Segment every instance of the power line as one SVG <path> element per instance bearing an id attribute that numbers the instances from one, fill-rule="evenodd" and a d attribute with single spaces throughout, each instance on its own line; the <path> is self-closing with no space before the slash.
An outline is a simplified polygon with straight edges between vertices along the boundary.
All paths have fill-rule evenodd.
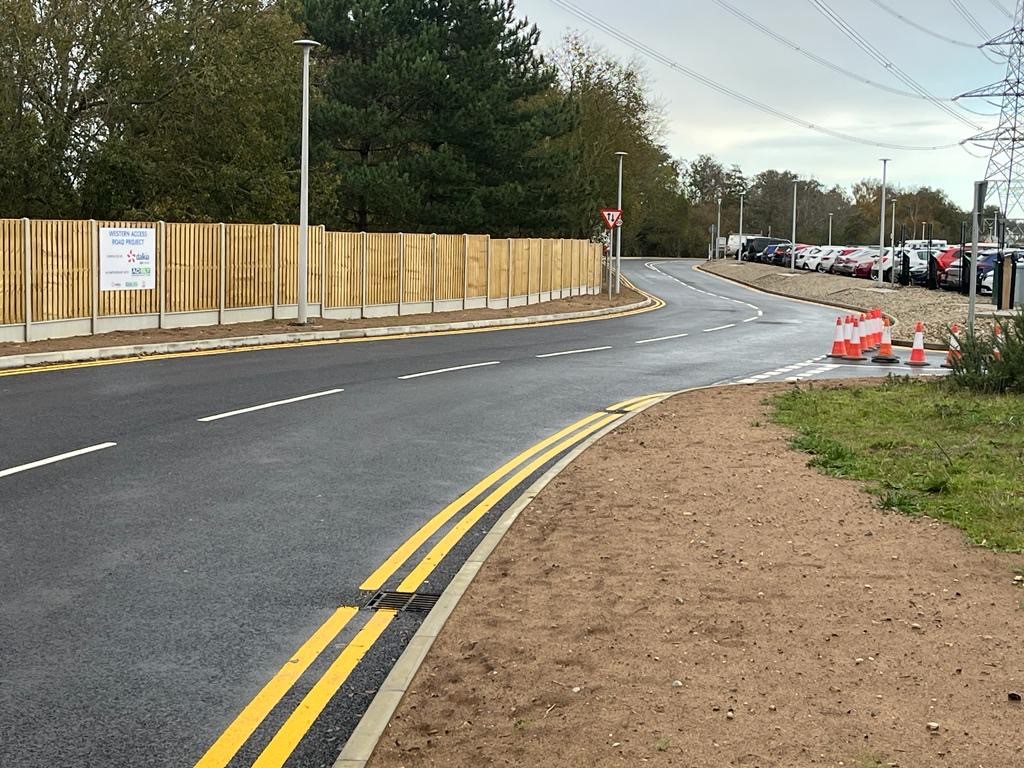
<path id="1" fill-rule="evenodd" d="M 941 41 L 954 45 L 972 49 L 977 49 L 977 45 L 951 38 L 936 32 L 922 25 L 910 18 L 900 13 L 879 0 L 870 0 L 871 3 L 887 13 L 921 32 Z"/>
<path id="2" fill-rule="evenodd" d="M 977 19 L 963 4 L 960 0 L 950 0 L 951 4 L 977 33 L 984 39 L 988 39 L 989 35 Z"/>
<path id="3" fill-rule="evenodd" d="M 935 96 L 931 94 L 911 77 L 897 66 L 855 30 L 836 12 L 823 0 L 808 0 L 812 5 L 847 37 L 898 79 L 929 100 L 938 108 L 958 121 L 975 130 L 980 130 L 980 126 L 976 125 Z"/>
<path id="4" fill-rule="evenodd" d="M 1014 19 L 1013 13 L 1006 8 L 999 0 L 990 0 L 990 3 L 996 8 L 1004 14 L 1010 19 Z"/>
<path id="5" fill-rule="evenodd" d="M 639 53 L 672 69 L 720 93 L 761 111 L 812 131 L 850 142 L 887 149 L 906 151 L 930 151 L 950 149 L 959 146 L 959 142 L 950 144 L 929 146 L 895 144 L 866 139 L 818 125 L 789 114 L 745 95 L 689 68 L 680 64 L 635 38 L 595 17 L 567 0 L 549 0 L 554 4 L 570 13 L 589 25 L 604 32 L 618 41 L 624 43 Z"/>
<path id="6" fill-rule="evenodd" d="M 864 77 L 855 72 L 840 66 L 810 51 L 773 30 L 725 0 L 712 0 L 719 6 L 772 39 L 776 42 L 790 48 L 806 58 L 820 65 L 861 83 L 889 93 L 909 98 L 924 100 L 930 99 L 918 93 L 889 86 Z M 986 116 L 994 116 L 977 112 L 958 104 L 960 108 L 977 115 Z M 970 48 L 974 46 L 956 41 L 952 41 Z M 954 98 L 940 100 L 955 103 Z M 871 0 L 877 4 L 877 0 Z"/>

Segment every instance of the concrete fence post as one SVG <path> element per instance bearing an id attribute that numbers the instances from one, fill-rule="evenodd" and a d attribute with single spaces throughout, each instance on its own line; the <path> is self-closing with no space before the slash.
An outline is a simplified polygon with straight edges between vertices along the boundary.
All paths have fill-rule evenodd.
<path id="1" fill-rule="evenodd" d="M 492 282 L 491 271 L 492 249 L 492 241 L 490 235 L 487 235 L 486 248 L 485 254 L 486 258 L 485 270 L 486 278 L 486 283 L 485 288 L 486 292 L 485 307 L 490 308 Z"/>
<path id="2" fill-rule="evenodd" d="M 466 309 L 468 299 L 469 281 L 468 271 L 469 265 L 469 234 L 463 234 L 463 280 L 462 303 L 463 310 Z"/>
<path id="3" fill-rule="evenodd" d="M 279 291 L 280 283 L 280 226 L 276 223 L 273 224 L 272 267 L 272 319 L 278 320 L 280 297 Z"/>
<path id="4" fill-rule="evenodd" d="M 320 263 L 321 269 L 320 292 L 320 319 L 324 318 L 327 302 L 326 298 L 327 272 L 327 267 L 326 230 L 325 225 L 319 225 L 320 239 Z"/>
<path id="5" fill-rule="evenodd" d="M 98 230 L 96 220 L 89 219 L 89 253 L 90 275 L 91 307 L 91 314 L 90 333 L 94 336 L 97 332 L 100 300 L 99 269 Z"/>
<path id="6" fill-rule="evenodd" d="M 432 262 L 431 271 L 432 284 L 431 293 L 431 313 L 435 312 L 437 297 L 437 234 L 432 232 L 431 239 L 431 258 Z"/>
<path id="7" fill-rule="evenodd" d="M 166 327 L 167 279 L 167 254 L 166 225 L 164 221 L 159 221 L 157 225 L 158 233 L 158 251 L 157 255 L 158 285 L 159 292 L 158 297 L 158 327 L 162 329 Z"/>
<path id="8" fill-rule="evenodd" d="M 227 266 L 226 241 L 226 224 L 222 222 L 219 225 L 219 260 L 220 264 L 219 273 L 219 295 L 218 318 L 218 324 L 224 324 L 224 317 L 226 301 Z"/>
<path id="9" fill-rule="evenodd" d="M 532 278 L 533 248 L 532 249 L 533 241 L 528 239 L 527 268 L 526 293 L 526 302 L 529 306 L 530 301 Z"/>
<path id="10" fill-rule="evenodd" d="M 24 337 L 26 342 L 31 341 L 32 305 L 32 291 L 31 224 L 29 218 L 22 218 L 23 234 L 23 268 L 24 272 L 23 285 L 24 317 L 25 322 Z"/>
<path id="11" fill-rule="evenodd" d="M 360 288 L 360 318 L 366 318 L 365 312 L 367 303 L 367 278 L 368 256 L 368 234 L 362 231 L 361 238 L 360 256 L 361 260 L 360 279 L 361 283 Z"/>
<path id="12" fill-rule="evenodd" d="M 399 233 L 399 259 L 398 292 L 398 315 L 402 316 L 402 306 L 404 298 L 405 259 L 405 233 Z"/>
<path id="13" fill-rule="evenodd" d="M 513 238 L 508 239 L 507 259 L 508 263 L 507 272 L 507 302 L 506 307 L 511 307 L 511 301 L 513 290 L 512 270 L 513 262 Z"/>

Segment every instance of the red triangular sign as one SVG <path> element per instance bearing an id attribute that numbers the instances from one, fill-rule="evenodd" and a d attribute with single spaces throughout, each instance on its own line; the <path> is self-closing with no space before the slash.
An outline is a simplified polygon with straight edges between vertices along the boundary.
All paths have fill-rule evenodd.
<path id="1" fill-rule="evenodd" d="M 605 224 L 608 229 L 612 229 L 617 226 L 621 226 L 622 220 L 622 211 L 619 209 L 601 209 L 601 214 Z"/>

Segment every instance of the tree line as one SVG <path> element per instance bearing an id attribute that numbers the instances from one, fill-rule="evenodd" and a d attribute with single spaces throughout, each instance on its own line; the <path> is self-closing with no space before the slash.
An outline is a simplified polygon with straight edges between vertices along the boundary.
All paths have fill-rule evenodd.
<path id="1" fill-rule="evenodd" d="M 620 60 L 574 33 L 542 52 L 538 29 L 518 16 L 513 0 L 92 0 L 0 0 L 0 61 L 6 74 L 0 82 L 0 217 L 281 222 L 296 218 L 301 58 L 292 41 L 306 36 L 323 43 L 313 56 L 311 126 L 311 221 L 339 230 L 489 233 L 496 236 L 600 236 L 598 209 L 615 204 L 617 151 L 628 152 L 624 182 L 624 244 L 627 255 L 703 255 L 721 195 L 724 234 L 738 218 L 739 191 L 746 191 L 745 230 L 788 234 L 793 173 L 769 170 L 750 177 L 705 155 L 688 162 L 671 156 L 664 143 L 665 118 L 637 63 Z M 830 211 L 838 241 L 876 241 L 879 182 L 865 181 L 848 191 L 801 180 L 799 239 L 823 241 Z M 964 215 L 939 190 L 897 190 L 906 223 L 935 222 L 935 236 L 952 239 Z"/>

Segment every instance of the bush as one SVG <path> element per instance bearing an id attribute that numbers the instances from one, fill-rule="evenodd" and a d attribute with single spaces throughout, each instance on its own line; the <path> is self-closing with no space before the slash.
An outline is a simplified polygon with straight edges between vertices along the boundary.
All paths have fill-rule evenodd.
<path id="1" fill-rule="evenodd" d="M 994 327 L 977 334 L 969 331 L 956 336 L 960 346 L 960 355 L 952 360 L 952 382 L 957 386 L 979 392 L 996 393 L 1024 393 L 1024 308 L 1019 308 L 1011 318 L 996 323 Z"/>

